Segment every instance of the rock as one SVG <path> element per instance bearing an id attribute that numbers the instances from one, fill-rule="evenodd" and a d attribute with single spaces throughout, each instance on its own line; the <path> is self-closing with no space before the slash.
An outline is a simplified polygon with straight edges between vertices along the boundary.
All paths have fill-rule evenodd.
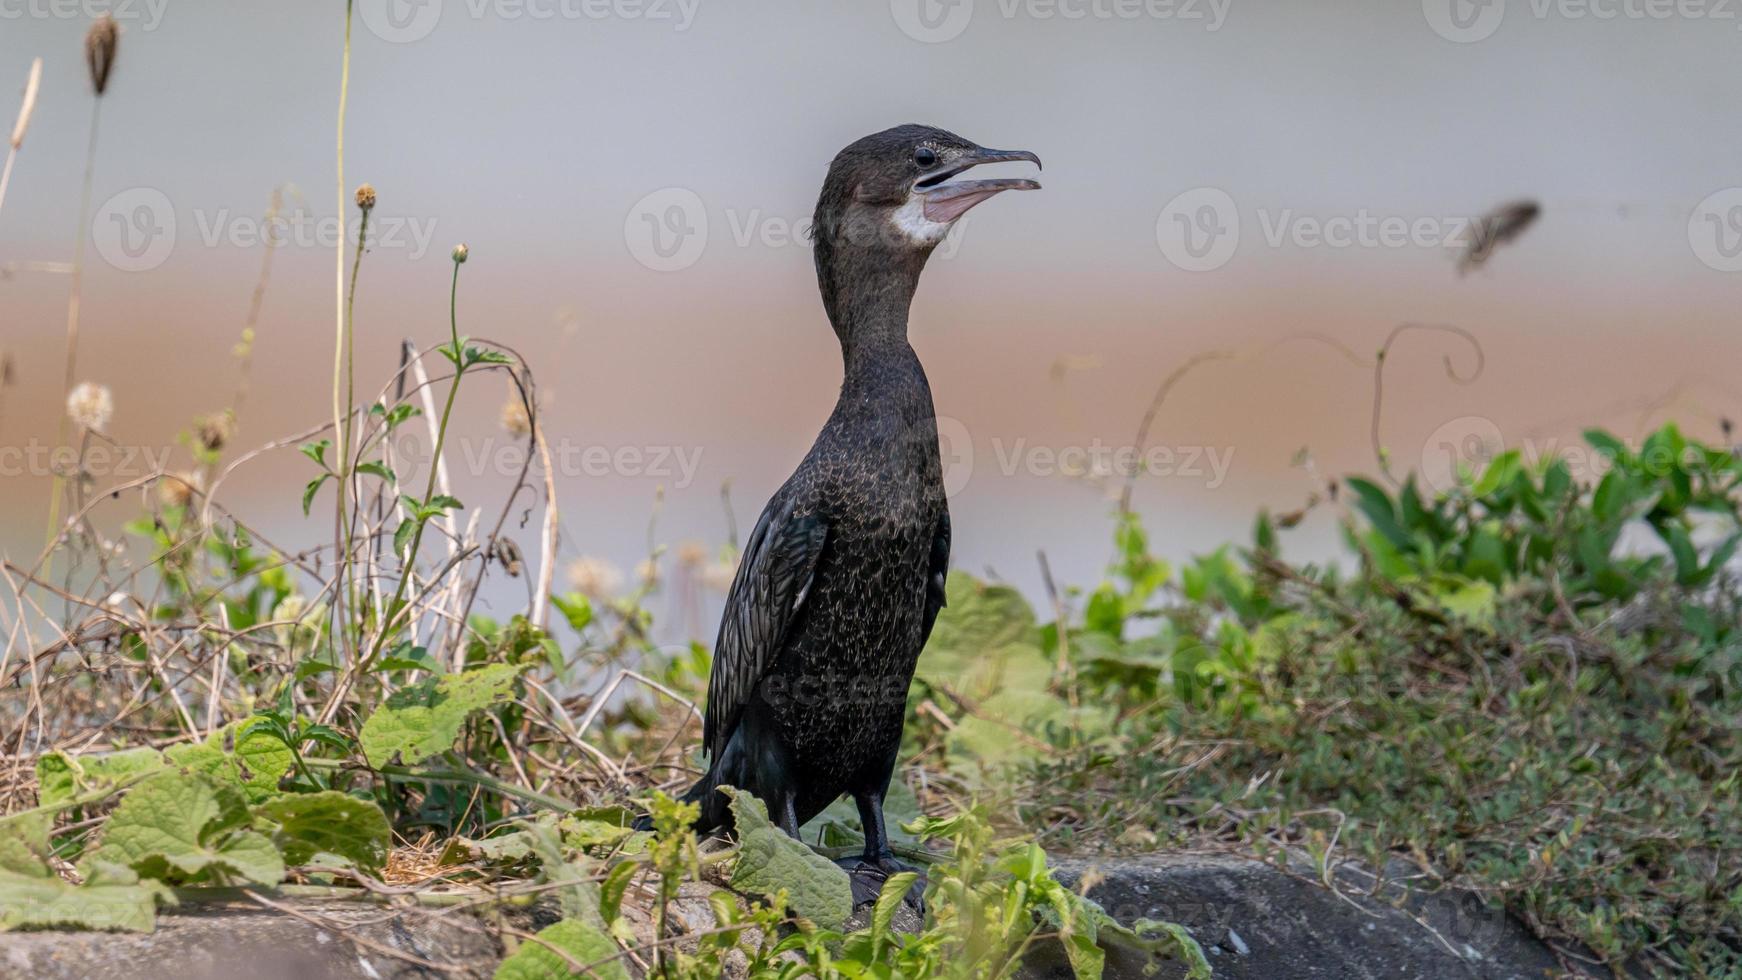
<path id="1" fill-rule="evenodd" d="M 1411 902 L 1421 921 L 1383 902 L 1337 895 L 1313 881 L 1259 862 L 1226 856 L 1172 854 L 1147 858 L 1097 861 L 1064 859 L 1057 862 L 1060 880 L 1077 881 L 1093 867 L 1103 878 L 1088 894 L 1126 925 L 1142 918 L 1168 920 L 1186 926 L 1205 952 L 1218 980 L 1248 978 L 1470 978 L 1478 980 L 1535 980 L 1566 975 L 1556 956 L 1517 921 L 1466 893 L 1443 893 Z M 1040 980 L 1072 976 L 1056 947 L 1030 959 L 1028 976 Z M 1144 976 L 1142 961 L 1120 951 L 1108 955 L 1107 979 Z M 1161 977 L 1185 976 L 1182 964 L 1164 964 Z"/>
<path id="2" fill-rule="evenodd" d="M 465 965 L 477 976 L 490 976 L 501 957 L 500 946 L 464 914 L 433 918 L 430 910 L 398 910 L 354 903 L 297 903 L 296 909 L 342 924 L 343 932 L 250 904 L 183 909 L 161 914 L 155 933 L 120 933 L 52 931 L 0 933 L 0 976 L 63 980 L 109 977 L 139 980 L 395 980 L 445 975 L 413 961 Z"/>

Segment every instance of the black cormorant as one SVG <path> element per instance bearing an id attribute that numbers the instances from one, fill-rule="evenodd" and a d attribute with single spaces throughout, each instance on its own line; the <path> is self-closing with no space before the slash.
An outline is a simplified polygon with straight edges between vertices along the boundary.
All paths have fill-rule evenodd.
<path id="1" fill-rule="evenodd" d="M 854 797 L 865 832 L 865 853 L 848 870 L 885 876 L 900 868 L 889 849 L 881 808 L 902 738 L 906 696 L 918 657 L 942 606 L 951 540 L 932 398 L 924 371 L 907 338 L 909 307 L 926 260 L 956 221 L 974 205 L 1004 190 L 1039 188 L 1029 179 L 951 180 L 974 166 L 995 162 L 1040 160 L 1032 152 L 985 149 L 939 128 L 907 124 L 860 139 L 839 152 L 829 167 L 813 221 L 814 259 L 824 307 L 842 348 L 845 378 L 834 411 L 800 466 L 770 500 L 747 539 L 716 642 L 703 730 L 710 769 L 683 797 L 702 806 L 698 832 L 730 829 L 731 818 L 722 784 L 748 790 L 765 802 L 774 820 L 790 834 L 845 793 Z M 866 894 L 855 873 L 856 896 Z"/>

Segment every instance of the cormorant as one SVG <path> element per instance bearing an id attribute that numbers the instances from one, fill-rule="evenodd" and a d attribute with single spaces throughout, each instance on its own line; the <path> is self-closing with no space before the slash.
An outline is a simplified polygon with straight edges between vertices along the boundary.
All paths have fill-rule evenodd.
<path id="1" fill-rule="evenodd" d="M 849 864 L 858 898 L 877 893 L 860 879 L 868 873 L 884 877 L 901 868 L 889 849 L 882 808 L 902 738 L 907 691 L 922 649 L 943 603 L 951 537 L 930 387 L 906 335 L 910 303 L 928 257 L 958 219 L 975 205 L 1005 190 L 1039 189 L 1030 179 L 951 180 L 981 163 L 1040 160 L 1033 152 L 989 150 L 938 128 L 907 124 L 860 139 L 839 152 L 830 165 L 815 211 L 812 234 L 818 283 L 827 315 L 842 347 L 845 379 L 834 411 L 799 467 L 769 501 L 745 544 L 715 646 L 703 733 L 710 769 L 683 797 L 702 806 L 698 832 L 730 829 L 731 818 L 722 784 L 748 790 L 765 802 L 774 820 L 790 834 L 845 793 L 856 801 L 866 839 L 863 857 Z"/>

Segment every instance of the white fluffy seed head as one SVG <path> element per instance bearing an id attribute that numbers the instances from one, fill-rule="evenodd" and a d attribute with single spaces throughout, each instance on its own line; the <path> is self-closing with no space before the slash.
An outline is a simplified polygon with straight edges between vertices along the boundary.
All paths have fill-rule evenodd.
<path id="1" fill-rule="evenodd" d="M 82 428 L 99 433 L 105 432 L 113 415 L 114 407 L 112 395 L 108 387 L 90 382 L 82 382 L 69 393 L 67 401 L 67 411 L 70 418 Z"/>
<path id="2" fill-rule="evenodd" d="M 605 560 L 588 556 L 577 559 L 568 566 L 567 573 L 571 587 L 576 591 L 595 599 L 613 597 L 622 585 L 622 574 L 617 568 Z"/>

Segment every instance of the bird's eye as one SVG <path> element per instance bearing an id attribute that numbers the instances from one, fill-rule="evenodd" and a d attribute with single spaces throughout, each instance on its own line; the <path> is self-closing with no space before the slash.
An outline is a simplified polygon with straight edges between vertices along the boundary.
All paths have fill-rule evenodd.
<path id="1" fill-rule="evenodd" d="M 929 147 L 921 146 L 915 152 L 914 160 L 921 168 L 929 168 L 933 166 L 937 163 L 937 153 Z"/>

